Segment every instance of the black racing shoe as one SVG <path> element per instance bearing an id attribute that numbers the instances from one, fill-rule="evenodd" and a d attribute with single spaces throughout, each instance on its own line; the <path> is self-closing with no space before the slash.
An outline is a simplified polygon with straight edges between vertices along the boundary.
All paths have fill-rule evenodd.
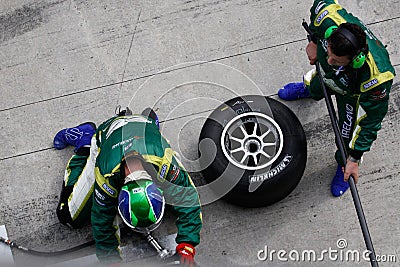
<path id="1" fill-rule="evenodd" d="M 130 107 L 128 107 L 127 106 L 125 110 L 121 110 L 121 106 L 119 104 L 116 108 L 115 113 L 118 116 L 127 116 L 132 115 L 132 111 L 128 108 Z"/>
<path id="2" fill-rule="evenodd" d="M 146 109 L 142 111 L 141 115 L 148 117 L 154 120 L 158 128 L 160 128 L 159 124 L 159 120 L 157 115 L 154 111 L 154 110 L 150 108 L 146 108 Z"/>

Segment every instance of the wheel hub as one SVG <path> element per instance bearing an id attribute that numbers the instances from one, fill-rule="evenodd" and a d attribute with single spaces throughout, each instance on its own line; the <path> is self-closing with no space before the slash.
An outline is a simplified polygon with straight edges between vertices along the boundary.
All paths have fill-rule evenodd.
<path id="1" fill-rule="evenodd" d="M 259 170 L 271 165 L 279 156 L 283 147 L 283 136 L 282 131 L 277 123 L 270 117 L 265 114 L 257 112 L 248 112 L 235 117 L 230 121 L 226 125 L 221 136 L 221 141 L 223 153 L 230 162 L 241 169 L 254 170 Z"/>
<path id="2" fill-rule="evenodd" d="M 247 152 L 252 154 L 257 153 L 261 150 L 262 146 L 260 140 L 257 139 L 259 138 L 250 138 L 244 142 L 244 150 Z"/>

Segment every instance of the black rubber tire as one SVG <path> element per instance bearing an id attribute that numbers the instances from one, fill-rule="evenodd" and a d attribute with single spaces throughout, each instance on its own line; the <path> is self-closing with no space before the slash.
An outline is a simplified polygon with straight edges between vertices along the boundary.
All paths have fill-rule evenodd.
<path id="1" fill-rule="evenodd" d="M 255 95 L 250 95 L 233 98 L 221 105 L 213 111 L 206 121 L 201 131 L 199 142 L 199 152 L 200 164 L 204 178 L 209 184 L 217 179 L 236 179 L 237 183 L 223 198 L 230 203 L 246 207 L 257 207 L 266 206 L 281 200 L 290 194 L 299 183 L 304 172 L 307 158 L 307 145 L 303 127 L 293 112 L 283 104 L 273 99 L 267 97 Z M 268 167 L 258 170 L 251 170 L 239 167 L 234 164 L 225 156 L 221 143 L 221 136 L 226 126 L 230 126 L 228 122 L 238 117 L 246 128 L 246 123 L 258 123 L 256 117 L 243 115 L 242 114 L 253 112 L 265 114 L 271 119 L 280 127 L 283 138 L 283 145 L 280 153 L 275 155 L 277 157 Z M 249 191 L 250 181 L 253 176 L 258 176 L 260 180 L 258 188 L 251 192 Z M 214 149 L 210 146 L 216 147 L 216 153 L 214 159 L 210 159 L 210 155 L 205 155 L 210 151 Z M 225 147 L 231 147 L 231 141 L 224 141 Z M 214 144 L 207 142 L 201 142 L 207 139 L 211 139 Z M 252 165 L 257 166 L 254 159 Z M 250 158 L 246 164 L 250 164 Z M 240 121 L 235 123 L 240 125 Z M 246 116 L 242 118 L 239 116 Z"/>

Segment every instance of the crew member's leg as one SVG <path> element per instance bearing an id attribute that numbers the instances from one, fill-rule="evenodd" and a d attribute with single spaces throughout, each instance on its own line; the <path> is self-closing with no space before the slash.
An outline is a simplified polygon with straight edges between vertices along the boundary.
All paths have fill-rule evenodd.
<path id="1" fill-rule="evenodd" d="M 82 227 L 90 222 L 90 212 L 92 204 L 92 197 L 94 181 L 94 166 L 97 155 L 96 139 L 94 138 L 90 139 L 94 133 L 95 126 L 89 128 L 87 124 L 81 125 L 74 128 L 69 128 L 61 130 L 55 137 L 55 141 L 62 141 L 66 140 L 64 147 L 67 145 L 74 145 L 76 148 L 76 153 L 69 161 L 66 168 L 60 199 L 56 212 L 60 222 L 71 227 L 76 228 Z M 77 135 L 79 139 L 73 139 L 70 142 L 67 136 L 70 132 L 77 133 L 82 133 Z"/>
<path id="2" fill-rule="evenodd" d="M 338 122 L 340 133 L 344 142 L 345 148 L 348 152 L 350 142 L 352 138 L 357 111 L 357 97 L 353 97 L 345 96 L 337 94 L 336 98 L 338 113 Z M 336 150 L 335 156 L 338 166 L 334 177 L 331 184 L 331 191 L 334 196 L 339 196 L 343 194 L 349 187 L 349 183 L 344 181 L 344 176 L 342 168 L 345 164 L 343 161 L 339 150 Z"/>

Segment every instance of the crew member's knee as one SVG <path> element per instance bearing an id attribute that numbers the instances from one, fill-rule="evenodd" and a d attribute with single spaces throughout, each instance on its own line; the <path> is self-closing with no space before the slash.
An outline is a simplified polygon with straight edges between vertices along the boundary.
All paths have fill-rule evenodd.
<path id="1" fill-rule="evenodd" d="M 73 190 L 73 186 L 64 186 L 64 183 L 62 189 L 60 196 L 60 200 L 56 209 L 56 213 L 59 221 L 63 224 L 71 228 L 80 228 L 72 219 L 71 213 L 70 213 L 68 205 L 68 199 L 70 196 Z"/>

